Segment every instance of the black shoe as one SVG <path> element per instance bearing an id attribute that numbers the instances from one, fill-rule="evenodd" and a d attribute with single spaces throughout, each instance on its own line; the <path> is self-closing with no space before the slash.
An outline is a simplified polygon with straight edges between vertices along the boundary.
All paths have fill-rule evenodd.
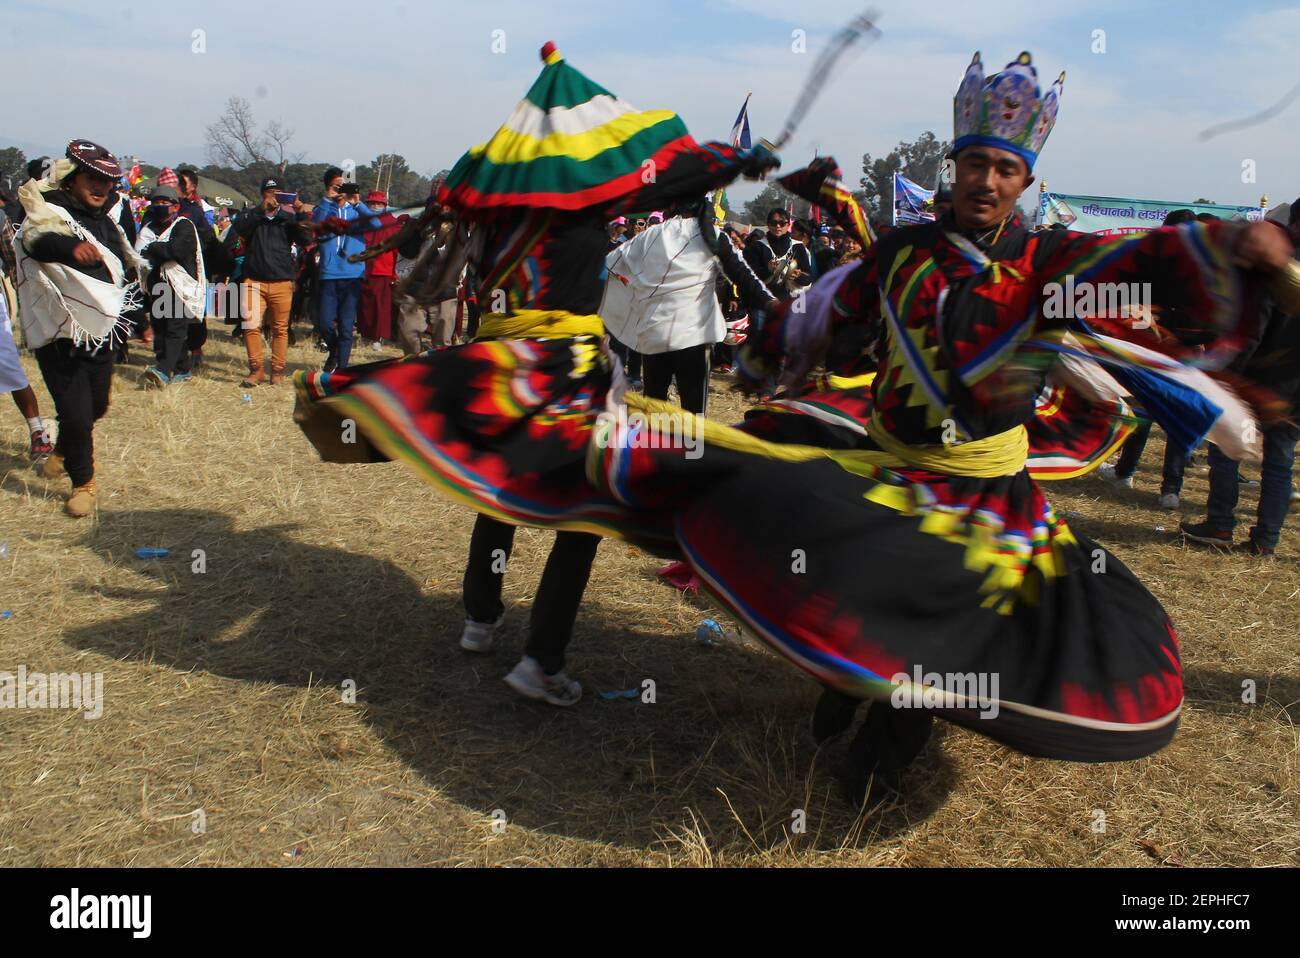
<path id="1" fill-rule="evenodd" d="M 1275 554 L 1275 549 L 1261 545 L 1252 538 L 1234 547 L 1234 551 L 1240 552 L 1251 556 L 1263 558 L 1272 558 Z"/>
<path id="2" fill-rule="evenodd" d="M 1233 545 L 1232 532 L 1216 529 L 1207 520 L 1199 523 L 1190 523 L 1184 522 L 1180 524 L 1180 532 L 1187 539 L 1202 544 L 1209 545 L 1225 549 L 1231 549 Z"/>
<path id="3" fill-rule="evenodd" d="M 923 751 L 933 732 L 934 713 L 923 709 L 902 709 L 893 707 L 889 702 L 876 701 L 871 704 L 866 718 L 849 748 L 849 754 L 856 769 L 864 775 L 902 771 Z"/>
<path id="4" fill-rule="evenodd" d="M 847 730 L 852 724 L 861 700 L 846 695 L 830 688 L 824 690 L 816 705 L 811 722 L 811 733 L 815 742 L 819 745 Z"/>
<path id="5" fill-rule="evenodd" d="M 851 775 L 847 783 L 848 799 L 855 809 L 860 810 L 901 800 L 902 796 L 902 771 L 877 772 L 864 775 L 857 773 Z"/>
<path id="6" fill-rule="evenodd" d="M 334 372 L 337 368 L 337 362 L 332 356 L 326 359 L 323 368 L 323 372 L 328 373 Z"/>

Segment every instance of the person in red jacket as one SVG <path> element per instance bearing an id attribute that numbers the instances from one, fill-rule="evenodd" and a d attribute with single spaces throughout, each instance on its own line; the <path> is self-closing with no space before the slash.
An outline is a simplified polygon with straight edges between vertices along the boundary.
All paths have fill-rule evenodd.
<path id="1" fill-rule="evenodd" d="M 396 249 L 368 261 L 362 283 L 357 322 L 358 337 L 379 343 L 393 339 L 392 320 L 392 289 L 396 282 Z M 367 248 L 380 243 L 401 229 L 402 223 L 396 222 L 364 234 L 364 241 Z M 377 213 L 384 212 L 387 205 L 387 194 L 377 190 L 369 193 L 365 198 L 366 205 Z"/>

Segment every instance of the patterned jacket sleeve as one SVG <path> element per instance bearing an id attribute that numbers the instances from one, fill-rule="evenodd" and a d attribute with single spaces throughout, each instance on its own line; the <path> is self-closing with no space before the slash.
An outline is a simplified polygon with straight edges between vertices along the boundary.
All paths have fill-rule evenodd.
<path id="1" fill-rule="evenodd" d="M 842 174 L 832 157 L 824 157 L 816 160 L 806 168 L 791 173 L 779 179 L 780 185 L 788 191 L 826 211 L 836 223 L 845 229 L 866 250 L 875 245 L 876 237 L 863 210 L 841 179 Z"/>
<path id="2" fill-rule="evenodd" d="M 1062 231 L 1061 239 L 1035 259 L 1034 269 L 1042 282 L 1039 328 L 1048 330 L 1077 324 L 1077 312 L 1089 312 L 1082 294 L 1089 293 L 1100 319 L 1088 325 L 1103 326 L 1106 333 L 1125 339 L 1124 323 L 1105 322 L 1104 307 L 1121 294 L 1151 300 L 1147 304 L 1178 311 L 1189 331 L 1202 330 L 1211 340 L 1199 364 L 1211 367 L 1221 367 L 1258 335 L 1267 278 L 1262 274 L 1241 269 L 1233 263 L 1233 248 L 1246 224 L 1232 221 L 1184 224 L 1116 237 Z"/>
<path id="3" fill-rule="evenodd" d="M 622 213 L 666 208 L 676 202 L 698 199 L 708 192 L 731 182 L 741 175 L 748 152 L 717 141 L 701 144 L 692 144 L 673 157 L 666 167 L 659 169 L 647 169 L 642 172 L 643 185 L 636 191 L 621 198 L 609 207 L 610 218 Z"/>

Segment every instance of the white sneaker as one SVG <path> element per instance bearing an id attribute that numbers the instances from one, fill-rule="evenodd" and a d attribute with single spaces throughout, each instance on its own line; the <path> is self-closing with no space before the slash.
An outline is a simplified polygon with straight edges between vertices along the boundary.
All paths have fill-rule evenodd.
<path id="1" fill-rule="evenodd" d="M 487 623 L 476 622 L 467 618 L 464 624 L 464 628 L 459 643 L 461 648 L 471 652 L 482 653 L 489 652 L 494 646 L 494 632 L 504 619 L 504 611 L 495 622 Z"/>
<path id="2" fill-rule="evenodd" d="M 531 699 L 541 699 L 552 705 L 563 707 L 575 705 L 581 698 L 582 691 L 580 683 L 571 679 L 563 671 L 552 675 L 546 675 L 538 662 L 529 656 L 524 656 L 511 672 L 503 680 L 518 694 Z"/>
<path id="3" fill-rule="evenodd" d="M 1127 488 L 1133 488 L 1134 480 L 1132 476 L 1121 478 L 1116 475 L 1115 466 L 1109 464 L 1105 464 L 1098 468 L 1098 475 L 1102 480 L 1118 487 Z"/>
<path id="4" fill-rule="evenodd" d="M 1177 510 L 1180 506 L 1180 499 L 1179 495 L 1170 493 L 1160 495 L 1159 504 L 1162 509 L 1171 510 Z"/>

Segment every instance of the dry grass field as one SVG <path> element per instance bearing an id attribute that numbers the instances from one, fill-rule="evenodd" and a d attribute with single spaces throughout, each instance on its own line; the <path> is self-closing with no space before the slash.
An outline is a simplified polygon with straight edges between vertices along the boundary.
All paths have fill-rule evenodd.
<path id="1" fill-rule="evenodd" d="M 458 650 L 460 582 L 472 519 L 397 465 L 325 466 L 291 421 L 292 387 L 241 389 L 242 349 L 214 327 L 204 374 L 164 393 L 140 390 L 141 357 L 118 371 L 111 411 L 96 431 L 101 494 L 98 517 L 77 522 L 62 515 L 64 485 L 48 486 L 27 468 L 24 423 L 6 398 L 0 424 L 0 610 L 0 670 L 103 673 L 103 717 L 35 709 L 0 712 L 0 864 L 54 866 L 648 865 L 1300 866 L 1300 516 L 1293 516 L 1274 562 L 1204 551 L 1176 541 L 1177 516 L 1156 508 L 1160 438 L 1152 440 L 1134 492 L 1118 493 L 1094 478 L 1056 484 L 1050 493 L 1075 525 L 1117 552 L 1171 611 L 1183 644 L 1187 699 L 1180 733 L 1171 746 L 1147 760 L 1099 767 L 1029 759 L 960 729 L 942 726 L 896 801 L 859 813 L 846 802 L 837 771 L 844 745 L 816 749 L 805 730 L 817 689 L 801 673 L 748 639 L 698 645 L 693 632 L 710 608 L 657 582 L 658 560 L 617 541 L 603 541 L 569 656 L 586 694 L 579 707 L 563 711 L 517 698 L 500 680 L 517 659 L 550 533 L 521 530 L 506 584 L 508 614 L 497 651 L 480 658 Z M 1204 459 L 1189 471 L 1183 516 L 1200 515 L 1206 494 Z M 657 702 L 602 698 L 597 692 L 636 687 L 654 678 Z M 714 418 L 737 419 L 741 406 L 715 377 Z M 318 364 L 321 355 L 302 342 L 290 352 L 293 368 Z M 24 358 L 48 415 L 53 408 L 28 355 Z M 138 547 L 167 547 L 165 559 L 137 559 Z M 1256 494 L 1245 491 L 1241 511 L 1248 528 Z M 192 572 L 194 549 L 205 551 L 206 573 Z M 1241 701 L 1246 679 L 1258 689 L 1254 704 Z M 356 682 L 356 704 L 344 702 L 345 681 Z M 796 809 L 805 812 L 807 831 L 792 831 Z"/>

